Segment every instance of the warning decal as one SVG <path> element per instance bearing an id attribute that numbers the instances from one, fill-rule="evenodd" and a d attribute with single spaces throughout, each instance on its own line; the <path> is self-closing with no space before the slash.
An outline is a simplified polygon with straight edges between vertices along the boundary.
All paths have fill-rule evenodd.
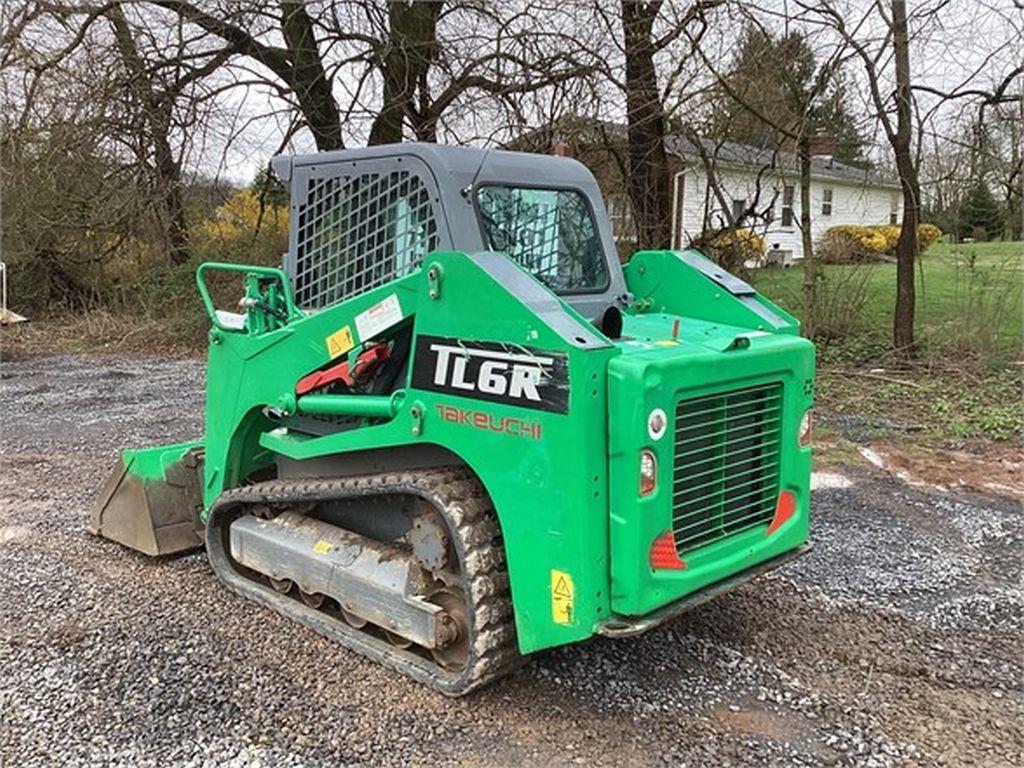
<path id="1" fill-rule="evenodd" d="M 557 624 L 566 625 L 573 623 L 574 615 L 574 587 L 571 574 L 555 569 L 551 569 L 551 600 L 553 621 Z"/>
<path id="2" fill-rule="evenodd" d="M 400 322 L 403 318 L 401 307 L 396 294 L 392 294 L 355 317 L 356 329 L 361 342 L 365 342 L 383 331 Z"/>
<path id="3" fill-rule="evenodd" d="M 332 359 L 349 351 L 354 345 L 353 339 L 350 327 L 346 325 L 326 338 L 325 340 L 329 356 Z"/>

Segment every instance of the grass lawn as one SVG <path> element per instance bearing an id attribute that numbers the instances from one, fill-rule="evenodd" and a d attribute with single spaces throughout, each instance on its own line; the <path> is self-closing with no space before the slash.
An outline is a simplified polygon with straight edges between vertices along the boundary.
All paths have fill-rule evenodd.
<path id="1" fill-rule="evenodd" d="M 984 439 L 1020 443 L 1024 438 L 1024 400 L 1021 396 L 1022 340 L 1024 333 L 1024 242 L 998 242 L 961 245 L 937 243 L 924 255 L 917 274 L 916 335 L 922 350 L 912 367 L 888 354 L 895 294 L 895 264 L 848 265 L 822 265 L 818 291 L 819 327 L 831 327 L 834 337 L 818 342 L 819 370 L 817 394 L 818 406 L 844 424 L 853 424 L 863 439 L 896 439 L 908 446 L 957 445 L 963 440 Z M 762 294 L 802 316 L 802 270 L 799 265 L 788 269 L 758 270 L 752 280 Z M 831 441 L 841 447 L 842 438 Z"/>
<path id="2" fill-rule="evenodd" d="M 930 352 L 980 355 L 1001 360 L 1019 358 L 1024 337 L 1024 242 L 995 242 L 967 244 L 937 243 L 925 253 L 917 273 L 916 329 L 918 338 Z M 831 322 L 842 326 L 843 346 L 883 343 L 890 337 L 895 295 L 896 265 L 880 263 L 868 265 L 821 265 L 820 295 L 828 305 L 823 314 Z M 802 271 L 799 264 L 789 269 L 757 270 L 752 280 L 760 292 L 802 317 Z"/>

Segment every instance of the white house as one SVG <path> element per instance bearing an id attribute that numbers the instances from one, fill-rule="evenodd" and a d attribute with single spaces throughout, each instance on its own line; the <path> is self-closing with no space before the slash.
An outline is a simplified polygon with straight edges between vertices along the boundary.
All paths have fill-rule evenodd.
<path id="1" fill-rule="evenodd" d="M 792 154 L 727 142 L 702 141 L 699 148 L 687 138 L 671 134 L 666 141 L 673 173 L 672 241 L 675 248 L 682 248 L 706 230 L 721 228 L 728 224 L 722 200 L 736 219 L 752 205 L 753 210 L 740 225 L 764 237 L 768 250 L 780 259 L 802 259 L 800 191 L 797 158 Z M 810 197 L 812 237 L 815 241 L 830 227 L 841 225 L 899 224 L 901 209 L 900 187 L 897 180 L 835 161 L 824 143 L 813 149 Z M 628 193 L 623 189 L 606 195 L 606 201 L 617 239 L 628 249 L 629 240 L 635 240 Z M 709 177 L 718 185 L 717 195 Z"/>
<path id="2" fill-rule="evenodd" d="M 727 208 L 734 218 L 753 206 L 753 215 L 745 216 L 740 226 L 763 236 L 771 257 L 778 261 L 803 259 L 798 161 L 795 153 L 709 139 L 693 140 L 679 133 L 665 136 L 672 186 L 672 247 L 683 248 L 704 232 L 728 225 Z M 511 149 L 575 156 L 592 170 L 601 187 L 621 257 L 626 258 L 636 249 L 637 240 L 626 173 L 627 155 L 626 128 L 623 124 L 571 116 L 530 131 L 507 145 Z M 812 140 L 811 207 L 812 241 L 817 241 L 832 226 L 898 224 L 901 216 L 901 192 L 897 179 L 837 162 L 832 156 L 834 143 L 824 139 Z"/>

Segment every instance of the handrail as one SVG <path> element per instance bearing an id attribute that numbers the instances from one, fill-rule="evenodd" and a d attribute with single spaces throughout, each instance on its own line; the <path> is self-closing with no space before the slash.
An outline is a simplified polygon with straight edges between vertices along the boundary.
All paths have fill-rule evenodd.
<path id="1" fill-rule="evenodd" d="M 214 305 L 204 278 L 205 273 L 212 270 L 239 272 L 247 275 L 260 276 L 277 279 L 281 287 L 281 293 L 284 300 L 289 321 L 303 316 L 302 311 L 295 305 L 289 280 L 284 271 L 279 268 L 218 262 L 205 262 L 198 267 L 196 274 L 197 285 L 206 310 L 214 326 L 223 331 L 238 331 L 222 324 L 217 316 L 217 311 Z"/>

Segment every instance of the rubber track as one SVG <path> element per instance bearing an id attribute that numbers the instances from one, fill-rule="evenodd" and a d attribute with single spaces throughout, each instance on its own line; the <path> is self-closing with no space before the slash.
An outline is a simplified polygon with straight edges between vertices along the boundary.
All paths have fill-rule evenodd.
<path id="1" fill-rule="evenodd" d="M 493 680 L 520 666 L 524 660 L 518 651 L 507 571 L 499 525 L 486 491 L 472 473 L 459 466 L 329 479 L 289 479 L 268 481 L 225 491 L 212 506 L 205 537 L 209 559 L 219 578 L 234 591 L 295 620 L 384 665 L 409 676 L 449 696 L 460 696 Z M 462 567 L 463 589 L 468 598 L 467 617 L 471 634 L 466 668 L 459 673 L 448 672 L 432 661 L 354 628 L 342 621 L 277 592 L 243 574 L 227 554 L 227 526 L 251 504 L 284 505 L 322 500 L 366 497 L 380 494 L 406 494 L 418 496 L 431 503 L 445 519 Z"/>

